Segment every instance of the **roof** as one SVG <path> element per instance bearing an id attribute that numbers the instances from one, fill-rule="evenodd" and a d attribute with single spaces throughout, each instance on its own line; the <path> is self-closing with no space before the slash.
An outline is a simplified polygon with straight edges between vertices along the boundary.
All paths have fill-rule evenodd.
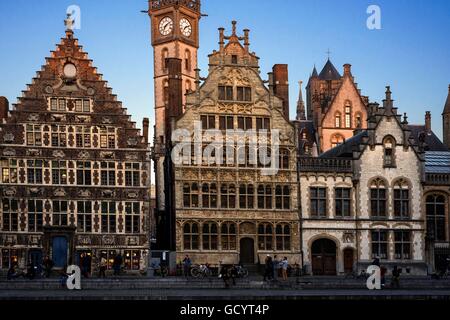
<path id="1" fill-rule="evenodd" d="M 318 77 L 318 73 L 316 67 L 317 66 L 314 66 L 313 71 L 311 77 Z"/>
<path id="2" fill-rule="evenodd" d="M 446 102 L 445 104 L 443 113 L 450 113 L 450 84 L 449 87 L 449 91 Z"/>
<path id="3" fill-rule="evenodd" d="M 410 125 L 408 126 L 411 131 L 411 137 L 413 137 L 417 145 L 420 145 L 421 143 L 425 143 L 424 148 L 425 151 L 449 151 L 448 149 L 434 133 L 432 130 L 428 134 L 425 129 L 425 125 Z"/>
<path id="4" fill-rule="evenodd" d="M 450 152 L 446 151 L 447 152 L 437 151 L 427 151 L 429 152 L 425 152 L 425 172 L 428 173 L 450 173 Z"/>
<path id="5" fill-rule="evenodd" d="M 328 59 L 325 65 L 319 75 L 319 79 L 324 80 L 337 80 L 341 79 L 341 76 L 330 60 Z"/>
<path id="6" fill-rule="evenodd" d="M 368 137 L 368 135 L 367 130 L 364 130 L 349 139 L 347 139 L 344 143 L 337 146 L 321 154 L 320 157 L 325 158 L 351 158 L 353 157 L 353 153 L 354 147 L 361 144 L 364 137 Z"/>
<path id="7" fill-rule="evenodd" d="M 316 134 L 313 121 L 309 120 L 299 120 L 301 121 L 297 121 L 300 135 L 299 138 L 300 150 L 300 154 L 302 154 L 304 150 L 304 146 L 307 145 L 311 147 L 316 143 L 317 145 L 316 138 Z M 303 139 L 303 133 L 306 133 L 306 139 Z"/>

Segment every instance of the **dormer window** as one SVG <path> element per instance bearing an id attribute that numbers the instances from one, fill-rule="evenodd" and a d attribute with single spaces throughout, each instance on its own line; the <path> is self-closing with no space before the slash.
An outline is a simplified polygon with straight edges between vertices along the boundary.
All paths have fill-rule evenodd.
<path id="1" fill-rule="evenodd" d="M 385 138 L 383 143 L 384 153 L 383 162 L 384 160 L 384 167 L 395 167 L 395 139 L 392 137 L 389 137 Z"/>
<path id="2" fill-rule="evenodd" d="M 238 63 L 238 59 L 237 55 L 232 55 L 232 64 L 237 64 Z"/>
<path id="3" fill-rule="evenodd" d="M 341 126 L 341 113 L 337 112 L 335 115 L 335 128 L 340 128 Z"/>
<path id="4" fill-rule="evenodd" d="M 232 101 L 233 99 L 233 87 L 231 86 L 219 86 L 218 89 L 219 96 L 219 100 L 228 101 Z"/>

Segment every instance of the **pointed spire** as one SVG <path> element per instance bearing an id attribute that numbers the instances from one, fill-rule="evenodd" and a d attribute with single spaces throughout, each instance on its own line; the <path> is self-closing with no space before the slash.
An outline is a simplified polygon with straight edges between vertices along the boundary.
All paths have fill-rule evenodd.
<path id="1" fill-rule="evenodd" d="M 392 115 L 393 113 L 393 106 L 392 93 L 390 89 L 390 86 L 386 86 L 386 91 L 385 96 L 386 96 L 384 100 L 383 101 L 383 105 L 384 111 L 386 115 Z"/>
<path id="2" fill-rule="evenodd" d="M 445 104 L 443 113 L 446 114 L 450 113 L 450 86 L 449 84 L 448 90 L 448 94 L 447 99 Z"/>
<path id="3" fill-rule="evenodd" d="M 316 65 L 314 65 L 313 71 L 311 77 L 318 77 L 318 73 L 316 67 Z"/>
<path id="4" fill-rule="evenodd" d="M 299 81 L 299 96 L 297 104 L 297 121 L 306 120 L 305 104 L 304 104 L 302 91 L 302 87 L 303 81 Z"/>
<path id="5" fill-rule="evenodd" d="M 319 78 L 322 80 L 337 80 L 341 79 L 341 75 L 340 74 L 329 59 L 328 59 L 322 70 L 319 75 Z"/>

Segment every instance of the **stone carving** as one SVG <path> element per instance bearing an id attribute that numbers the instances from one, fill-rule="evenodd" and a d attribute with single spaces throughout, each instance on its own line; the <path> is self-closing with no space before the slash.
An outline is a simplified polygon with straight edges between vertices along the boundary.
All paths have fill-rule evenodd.
<path id="1" fill-rule="evenodd" d="M 13 149 L 4 149 L 3 154 L 5 156 L 14 156 L 16 155 L 16 151 Z"/>
<path id="2" fill-rule="evenodd" d="M 133 192 L 128 192 L 127 195 L 128 198 L 137 198 L 139 194 L 137 192 L 131 191 Z"/>
<path id="3" fill-rule="evenodd" d="M 64 151 L 60 150 L 54 150 L 52 154 L 54 158 L 64 158 L 65 156 L 65 155 Z"/>
<path id="4" fill-rule="evenodd" d="M 5 239 L 4 242 L 5 245 L 15 245 L 17 242 L 17 236 L 15 235 L 6 235 L 4 239 Z"/>
<path id="5" fill-rule="evenodd" d="M 115 153 L 113 152 L 109 152 L 104 151 L 100 152 L 100 157 L 106 159 L 114 159 Z"/>
<path id="6" fill-rule="evenodd" d="M 115 196 L 115 192 L 112 190 L 104 190 L 102 191 L 102 195 L 103 197 L 107 197 L 111 198 Z"/>
<path id="7" fill-rule="evenodd" d="M 16 188 L 15 187 L 11 187 L 9 188 L 5 188 L 3 194 L 4 192 L 4 195 L 8 197 L 15 196 L 17 192 Z"/>
<path id="8" fill-rule="evenodd" d="M 128 146 L 137 146 L 138 142 L 137 138 L 133 137 L 132 137 L 128 139 L 127 142 Z"/>
<path id="9" fill-rule="evenodd" d="M 3 141 L 7 143 L 14 142 L 15 137 L 14 136 L 12 133 L 6 133 L 3 137 Z"/>
<path id="10" fill-rule="evenodd" d="M 138 160 L 138 155 L 135 153 L 127 153 L 125 157 L 126 157 L 127 160 Z"/>
<path id="11" fill-rule="evenodd" d="M 131 246 L 135 246 L 139 244 L 138 238 L 136 237 L 127 237 L 127 242 L 126 240 L 127 245 Z"/>
<path id="12" fill-rule="evenodd" d="M 50 86 L 46 86 L 45 88 L 45 92 L 48 94 L 52 94 L 53 92 L 53 88 Z"/>
<path id="13" fill-rule="evenodd" d="M 27 151 L 27 155 L 30 156 L 40 156 L 41 154 L 41 150 L 37 149 L 28 149 Z"/>
<path id="14" fill-rule="evenodd" d="M 90 157 L 90 153 L 87 151 L 82 151 L 78 154 L 78 158 L 83 159 L 88 159 Z"/>
<path id="15" fill-rule="evenodd" d="M 40 188 L 36 187 L 32 188 L 31 187 L 28 191 L 30 195 L 39 195 L 43 192 L 42 191 Z"/>
<path id="16" fill-rule="evenodd" d="M 40 237 L 35 235 L 32 235 L 31 237 L 30 235 L 29 242 L 32 245 L 39 245 L 40 241 Z"/>
<path id="17" fill-rule="evenodd" d="M 352 232 L 348 231 L 350 232 L 345 232 L 343 235 L 343 242 L 346 243 L 353 243 L 354 241 L 354 236 L 353 232 Z"/>
<path id="18" fill-rule="evenodd" d="M 35 122 L 39 121 L 39 114 L 30 114 L 28 117 L 28 121 Z"/>
<path id="19" fill-rule="evenodd" d="M 78 239 L 78 244 L 81 245 L 90 245 L 92 244 L 92 240 L 91 237 L 87 236 L 79 236 Z"/>
<path id="20" fill-rule="evenodd" d="M 91 96 L 93 96 L 95 93 L 95 89 L 94 89 L 90 87 L 90 88 L 87 89 L 87 94 Z"/>
<path id="21" fill-rule="evenodd" d="M 53 116 L 52 114 L 52 121 L 57 122 L 61 122 L 66 121 L 66 116 L 64 115 L 58 115 L 54 114 Z"/>
<path id="22" fill-rule="evenodd" d="M 102 241 L 104 245 L 114 245 L 115 241 L 115 240 L 114 236 L 110 235 L 105 235 L 102 237 Z"/>
<path id="23" fill-rule="evenodd" d="M 102 119 L 102 123 L 105 124 L 111 124 L 113 123 L 112 119 L 111 119 L 107 117 L 103 117 Z"/>
<path id="24" fill-rule="evenodd" d="M 68 194 L 66 192 L 63 188 L 59 188 L 54 191 L 54 196 L 59 197 L 64 197 Z"/>
<path id="25" fill-rule="evenodd" d="M 78 193 L 79 196 L 84 198 L 91 197 L 91 192 L 88 190 L 79 190 Z"/>
<path id="26" fill-rule="evenodd" d="M 75 122 L 80 123 L 87 123 L 91 121 L 91 117 L 89 116 L 76 116 L 75 118 Z"/>

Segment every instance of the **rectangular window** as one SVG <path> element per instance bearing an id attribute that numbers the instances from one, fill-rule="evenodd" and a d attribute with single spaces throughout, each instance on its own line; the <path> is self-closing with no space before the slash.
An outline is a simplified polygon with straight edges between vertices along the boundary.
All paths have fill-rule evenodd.
<path id="1" fill-rule="evenodd" d="M 59 99 L 59 111 L 66 111 L 66 100 L 64 99 Z"/>
<path id="2" fill-rule="evenodd" d="M 83 112 L 90 112 L 90 100 L 85 99 L 84 101 L 83 99 Z"/>
<path id="3" fill-rule="evenodd" d="M 67 127 L 65 126 L 52 125 L 52 129 L 51 138 L 52 147 L 66 147 L 67 143 L 67 131 L 66 133 Z"/>
<path id="4" fill-rule="evenodd" d="M 256 118 L 256 122 L 257 128 L 256 126 L 257 131 L 265 130 L 270 131 L 270 119 L 268 118 Z"/>
<path id="5" fill-rule="evenodd" d="M 77 185 L 91 185 L 91 162 L 89 161 L 77 161 Z"/>
<path id="6" fill-rule="evenodd" d="M 234 128 L 234 117 L 232 116 L 220 116 L 219 119 L 219 129 L 222 130 L 233 130 Z"/>
<path id="7" fill-rule="evenodd" d="M 138 250 L 125 250 L 124 255 L 124 265 L 126 270 L 139 270 L 140 268 L 140 251 Z"/>
<path id="8" fill-rule="evenodd" d="M 114 186 L 115 184 L 115 178 L 116 174 L 115 167 L 115 163 L 113 162 L 101 162 L 101 185 L 106 186 Z"/>
<path id="9" fill-rule="evenodd" d="M 41 125 L 33 125 L 27 124 L 26 127 L 26 135 L 27 145 L 32 146 L 41 146 L 42 144 L 42 129 Z"/>
<path id="10" fill-rule="evenodd" d="M 248 102 L 252 101 L 252 97 L 251 95 L 252 91 L 250 87 L 237 87 L 237 101 Z"/>
<path id="11" fill-rule="evenodd" d="M 375 218 L 386 218 L 387 214 L 386 213 L 386 189 L 384 188 L 373 188 L 370 190 L 371 194 L 371 216 Z"/>
<path id="12" fill-rule="evenodd" d="M 42 178 L 43 176 L 43 161 L 41 160 L 27 160 L 27 180 L 29 184 L 42 184 L 43 182 Z"/>
<path id="13" fill-rule="evenodd" d="M 140 186 L 140 167 L 139 163 L 126 163 L 125 166 L 125 185 L 128 186 L 136 186 L 136 187 Z"/>
<path id="14" fill-rule="evenodd" d="M 326 188 L 315 187 L 311 187 L 313 188 L 310 188 L 310 216 L 313 217 L 325 217 L 327 216 L 326 209 L 327 199 L 327 195 Z"/>
<path id="15" fill-rule="evenodd" d="M 67 162 L 65 161 L 52 161 L 52 184 L 54 185 L 67 184 Z"/>
<path id="16" fill-rule="evenodd" d="M 202 115 L 201 118 L 202 128 L 203 130 L 214 129 L 216 128 L 215 120 L 215 116 Z"/>
<path id="17" fill-rule="evenodd" d="M 15 159 L 11 159 L 9 160 L 0 160 L 1 172 L 2 176 L 1 179 L 2 183 L 17 183 L 17 160 Z"/>
<path id="18" fill-rule="evenodd" d="M 101 227 L 102 233 L 116 233 L 116 203 L 114 202 L 102 202 L 101 205 Z"/>
<path id="19" fill-rule="evenodd" d="M 237 64 L 238 62 L 238 56 L 236 55 L 232 55 L 231 59 L 232 63 L 233 64 Z"/>
<path id="20" fill-rule="evenodd" d="M 336 188 L 335 191 L 335 213 L 336 217 L 350 217 L 351 215 L 351 189 L 349 188 Z"/>
<path id="21" fill-rule="evenodd" d="M 41 232 L 43 227 L 43 201 L 41 200 L 28 200 L 28 231 L 31 232 Z"/>
<path id="22" fill-rule="evenodd" d="M 136 234 L 140 233 L 140 203 L 138 202 L 126 202 L 125 205 L 125 210 L 126 214 L 125 219 L 125 229 L 126 233 L 132 234 Z"/>
<path id="23" fill-rule="evenodd" d="M 407 260 L 411 259 L 411 232 L 409 231 L 394 231 L 395 253 L 395 259 L 403 260 Z"/>
<path id="24" fill-rule="evenodd" d="M 252 128 L 252 118 L 250 117 L 238 117 L 238 128 L 245 131 L 246 130 L 251 130 Z"/>
<path id="25" fill-rule="evenodd" d="M 3 212 L 2 216 L 3 224 L 2 230 L 5 231 L 18 231 L 18 201 L 14 199 L 3 199 L 2 202 L 2 206 Z"/>
<path id="26" fill-rule="evenodd" d="M 372 243 L 372 258 L 388 259 L 388 232 L 386 231 L 376 230 L 378 231 L 372 231 L 371 237 Z"/>
<path id="27" fill-rule="evenodd" d="M 78 112 L 83 112 L 83 100 L 79 99 L 78 99 L 76 100 L 75 101 L 75 111 Z"/>
<path id="28" fill-rule="evenodd" d="M 58 109 L 58 99 L 55 98 L 51 98 L 50 101 L 50 107 L 51 111 L 57 111 Z"/>
<path id="29" fill-rule="evenodd" d="M 231 86 L 220 86 L 218 87 L 219 95 L 219 100 L 230 101 L 234 100 L 233 99 L 233 87 Z"/>
<path id="30" fill-rule="evenodd" d="M 409 218 L 409 190 L 407 189 L 394 189 L 394 216 L 397 218 L 406 219 L 404 218 Z"/>
<path id="31" fill-rule="evenodd" d="M 81 233 L 87 233 L 92 232 L 92 205 L 91 201 L 78 201 L 77 204 L 77 231 Z"/>
<path id="32" fill-rule="evenodd" d="M 18 265 L 18 262 L 19 254 L 18 250 L 12 249 L 2 249 L 2 254 L 1 259 L 2 257 L 2 263 L 1 265 L 3 269 L 8 269 L 12 266 L 14 265 Z"/>
<path id="33" fill-rule="evenodd" d="M 52 219 L 52 225 L 55 226 L 67 226 L 68 224 L 68 202 L 66 201 L 53 201 L 53 205 L 52 208 L 53 212 Z"/>

